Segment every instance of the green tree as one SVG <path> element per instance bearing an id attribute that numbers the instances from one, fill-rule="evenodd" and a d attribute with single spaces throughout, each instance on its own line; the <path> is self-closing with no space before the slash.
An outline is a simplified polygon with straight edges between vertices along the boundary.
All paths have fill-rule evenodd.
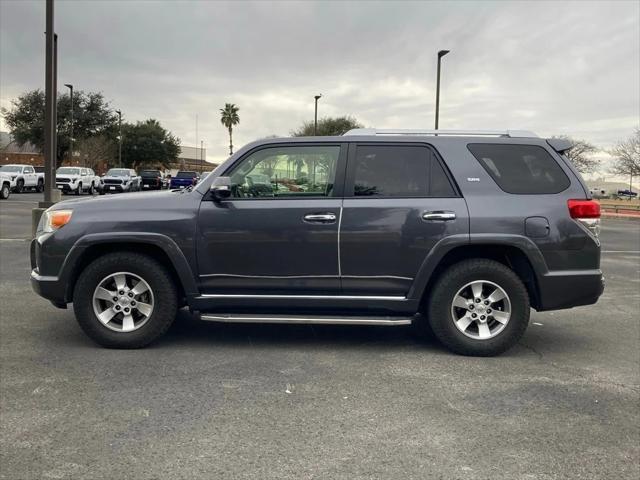
<path id="1" fill-rule="evenodd" d="M 350 116 L 344 116 L 340 117 L 326 117 L 318 120 L 317 135 L 320 136 L 340 136 L 352 129 L 364 127 L 356 119 Z M 298 129 L 291 132 L 291 135 L 296 137 L 305 136 L 314 136 L 314 121 L 304 122 Z"/>
<path id="2" fill-rule="evenodd" d="M 633 191 L 633 176 L 640 176 L 640 129 L 636 129 L 633 135 L 627 139 L 618 143 L 609 153 L 615 158 L 611 168 L 611 172 L 617 175 L 628 175 L 630 179 L 629 184 L 629 189 Z"/>
<path id="3" fill-rule="evenodd" d="M 11 109 L 2 108 L 1 112 L 14 140 L 21 146 L 27 143 L 32 143 L 42 152 L 44 148 L 44 124 L 45 96 L 43 90 L 37 89 L 24 93 L 12 102 Z M 73 129 L 76 142 L 96 136 L 107 136 L 115 141 L 114 135 L 117 118 L 102 93 L 75 91 L 73 97 L 74 122 Z M 57 145 L 56 160 L 57 166 L 61 165 L 63 160 L 70 157 L 70 143 L 71 120 L 70 116 L 71 100 L 68 92 L 57 96 Z"/>
<path id="4" fill-rule="evenodd" d="M 584 174 L 589 173 L 593 173 L 600 166 L 600 160 L 592 156 L 600 150 L 594 145 L 584 140 L 577 140 L 565 135 L 560 135 L 553 138 L 560 138 L 570 141 L 573 145 L 571 149 L 566 152 L 566 156 L 572 163 L 579 172 Z"/>
<path id="5" fill-rule="evenodd" d="M 232 131 L 234 126 L 238 124 L 240 120 L 238 115 L 239 109 L 235 104 L 226 103 L 224 108 L 220 109 L 221 115 L 221 123 L 228 129 L 230 141 L 229 147 L 231 156 L 233 154 Z"/>
<path id="6" fill-rule="evenodd" d="M 122 124 L 122 159 L 123 167 L 135 168 L 142 167 L 155 167 L 159 166 L 168 167 L 172 163 L 176 161 L 180 152 L 180 140 L 161 126 L 157 120 L 152 119 L 133 124 L 129 123 Z"/>

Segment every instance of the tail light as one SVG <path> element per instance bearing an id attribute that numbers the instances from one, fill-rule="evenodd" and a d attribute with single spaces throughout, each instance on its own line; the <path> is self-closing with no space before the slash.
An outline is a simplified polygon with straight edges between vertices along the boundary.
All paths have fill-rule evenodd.
<path id="1" fill-rule="evenodd" d="M 593 200 L 570 199 L 568 202 L 568 207 L 571 218 L 579 222 L 589 230 L 596 238 L 599 236 L 600 228 L 600 216 L 601 218 L 600 204 Z"/>

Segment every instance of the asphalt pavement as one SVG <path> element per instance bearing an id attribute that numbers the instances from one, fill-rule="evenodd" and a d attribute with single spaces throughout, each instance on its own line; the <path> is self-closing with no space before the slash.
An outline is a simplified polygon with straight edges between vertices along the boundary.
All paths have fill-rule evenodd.
<path id="1" fill-rule="evenodd" d="M 232 478 L 325 479 L 385 478 L 500 479 L 640 479 L 640 221 L 605 219 L 602 227 L 603 267 L 607 280 L 606 291 L 597 305 L 562 311 L 532 314 L 529 330 L 515 348 L 498 358 L 470 358 L 453 355 L 433 341 L 418 341 L 405 328 L 220 325 L 196 321 L 183 311 L 166 336 L 148 349 L 133 351 L 105 350 L 94 345 L 79 329 L 70 310 L 58 310 L 30 290 L 28 250 L 31 210 L 41 195 L 22 193 L 0 203 L 0 479 L 165 479 Z"/>

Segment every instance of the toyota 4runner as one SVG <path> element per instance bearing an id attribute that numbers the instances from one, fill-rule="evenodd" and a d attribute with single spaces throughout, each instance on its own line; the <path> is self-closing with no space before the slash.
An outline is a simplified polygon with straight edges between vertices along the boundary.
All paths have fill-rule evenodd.
<path id="1" fill-rule="evenodd" d="M 244 146 L 197 186 L 182 190 L 63 201 L 44 213 L 31 246 L 32 282 L 34 290 L 60 308 L 72 303 L 79 325 L 95 342 L 108 347 L 133 348 L 145 346 L 160 337 L 174 321 L 177 309 L 186 306 L 200 319 L 219 322 L 376 325 L 390 327 L 412 324 L 418 332 L 433 334 L 452 351 L 469 355 L 497 355 L 515 344 L 526 330 L 531 308 L 541 312 L 595 303 L 605 288 L 600 267 L 599 206 L 564 154 L 572 145 L 563 139 L 545 140 L 527 132 L 398 131 L 361 129 L 336 137 L 266 139 Z"/>

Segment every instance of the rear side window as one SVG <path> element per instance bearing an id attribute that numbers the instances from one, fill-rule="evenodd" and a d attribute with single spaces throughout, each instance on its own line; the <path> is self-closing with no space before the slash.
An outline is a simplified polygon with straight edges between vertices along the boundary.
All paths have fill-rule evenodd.
<path id="1" fill-rule="evenodd" d="M 353 196 L 391 197 L 452 197 L 457 196 L 447 176 L 429 148 L 420 146 L 392 145 L 359 145 L 356 151 Z"/>
<path id="2" fill-rule="evenodd" d="M 517 194 L 553 194 L 561 192 L 570 186 L 570 181 L 562 169 L 543 147 L 530 145 L 479 144 L 469 144 L 468 148 L 502 190 L 508 193 Z"/>

